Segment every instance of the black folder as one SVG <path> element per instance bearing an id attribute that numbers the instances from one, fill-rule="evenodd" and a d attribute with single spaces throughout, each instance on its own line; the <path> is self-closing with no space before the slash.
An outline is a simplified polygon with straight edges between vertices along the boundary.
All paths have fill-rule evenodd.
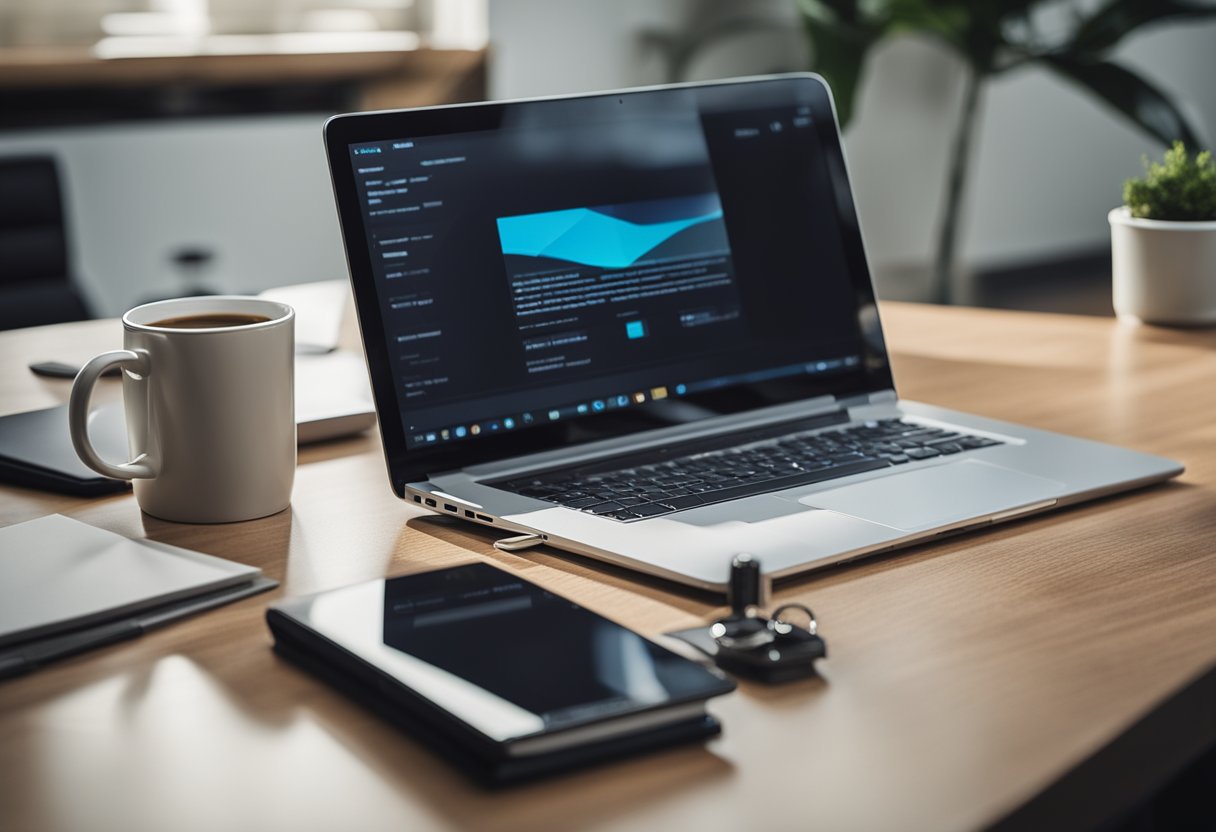
<path id="1" fill-rule="evenodd" d="M 512 784 L 681 743 L 701 740 L 721 732 L 719 723 L 705 711 L 706 699 L 733 691 L 734 683 L 615 624 L 508 572 L 483 564 L 468 565 L 373 582 L 274 605 L 266 614 L 278 654 L 321 679 L 432 749 L 476 781 L 491 787 Z"/>
<path id="2" fill-rule="evenodd" d="M 10 485 L 40 489 L 78 496 L 92 496 L 121 492 L 130 489 L 128 481 L 104 477 L 83 464 L 75 452 L 68 429 L 67 405 L 46 409 L 0 416 L 0 481 Z M 121 405 L 111 404 L 94 411 L 90 417 L 89 430 L 94 446 L 103 457 L 117 463 L 128 460 L 127 438 Z"/>

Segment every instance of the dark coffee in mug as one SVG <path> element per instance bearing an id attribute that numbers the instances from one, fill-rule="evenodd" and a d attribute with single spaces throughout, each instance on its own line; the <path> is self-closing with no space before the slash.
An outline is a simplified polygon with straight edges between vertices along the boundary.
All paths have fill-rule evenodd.
<path id="1" fill-rule="evenodd" d="M 169 318 L 150 323 L 148 326 L 163 328 L 183 329 L 224 328 L 237 327 L 267 322 L 270 318 L 262 315 L 235 313 L 205 313 Z"/>

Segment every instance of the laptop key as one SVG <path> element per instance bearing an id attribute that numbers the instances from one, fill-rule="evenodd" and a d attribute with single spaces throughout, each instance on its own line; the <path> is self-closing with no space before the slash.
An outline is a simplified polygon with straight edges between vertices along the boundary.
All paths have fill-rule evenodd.
<path id="1" fill-rule="evenodd" d="M 932 448 L 922 447 L 920 448 L 911 448 L 906 450 L 906 455 L 913 459 L 925 459 L 940 456 L 941 452 Z"/>
<path id="2" fill-rule="evenodd" d="M 629 509 L 634 514 L 641 517 L 649 517 L 668 513 L 674 509 L 659 503 L 650 503 L 650 504 L 635 506 Z"/>
<path id="3" fill-rule="evenodd" d="M 705 502 L 700 495 L 694 494 L 690 494 L 684 496 L 663 500 L 662 504 L 673 510 L 681 510 L 703 504 Z"/>
<path id="4" fill-rule="evenodd" d="M 640 516 L 630 510 L 623 510 L 611 513 L 603 516 L 606 516 L 616 520 L 628 521 L 627 520 L 637 519 Z"/>
<path id="5" fill-rule="evenodd" d="M 603 502 L 599 497 L 584 497 L 572 500 L 552 500 L 569 508 L 580 509 L 585 508 L 599 504 Z"/>
<path id="6" fill-rule="evenodd" d="M 608 501 L 585 507 L 584 510 L 590 513 L 599 515 L 610 514 L 624 509 L 625 507 L 614 501 Z"/>
<path id="7" fill-rule="evenodd" d="M 552 495 L 547 498 L 552 501 L 565 504 L 572 501 L 586 498 L 592 495 L 584 491 L 578 490 L 569 490 Z"/>
<path id="8" fill-rule="evenodd" d="M 946 432 L 939 429 L 933 428 L 919 428 L 902 433 L 902 438 L 910 440 L 925 440 L 938 437 Z"/>

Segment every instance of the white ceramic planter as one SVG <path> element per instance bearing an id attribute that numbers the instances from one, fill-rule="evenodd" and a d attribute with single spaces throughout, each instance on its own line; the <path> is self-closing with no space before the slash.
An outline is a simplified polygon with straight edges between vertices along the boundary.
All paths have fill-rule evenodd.
<path id="1" fill-rule="evenodd" d="M 1113 306 L 1118 317 L 1159 324 L 1190 325 L 1216 324 L 1216 221 L 1194 222 L 1175 222 L 1132 218 L 1126 206 L 1113 209 L 1108 216 L 1112 234 Z"/>

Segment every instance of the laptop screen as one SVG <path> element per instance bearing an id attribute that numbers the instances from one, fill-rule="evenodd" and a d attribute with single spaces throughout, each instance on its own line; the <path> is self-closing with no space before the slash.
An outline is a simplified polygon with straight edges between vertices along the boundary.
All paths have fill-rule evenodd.
<path id="1" fill-rule="evenodd" d="M 357 123 L 326 129 L 365 339 L 383 367 L 372 363 L 380 409 L 390 398 L 407 454 L 448 447 L 444 459 L 483 459 L 476 447 L 497 446 L 493 456 L 636 431 L 820 395 L 890 387 L 877 323 L 867 342 L 861 321 L 873 303 L 830 107 L 819 83 L 805 78 L 349 117 Z"/>

